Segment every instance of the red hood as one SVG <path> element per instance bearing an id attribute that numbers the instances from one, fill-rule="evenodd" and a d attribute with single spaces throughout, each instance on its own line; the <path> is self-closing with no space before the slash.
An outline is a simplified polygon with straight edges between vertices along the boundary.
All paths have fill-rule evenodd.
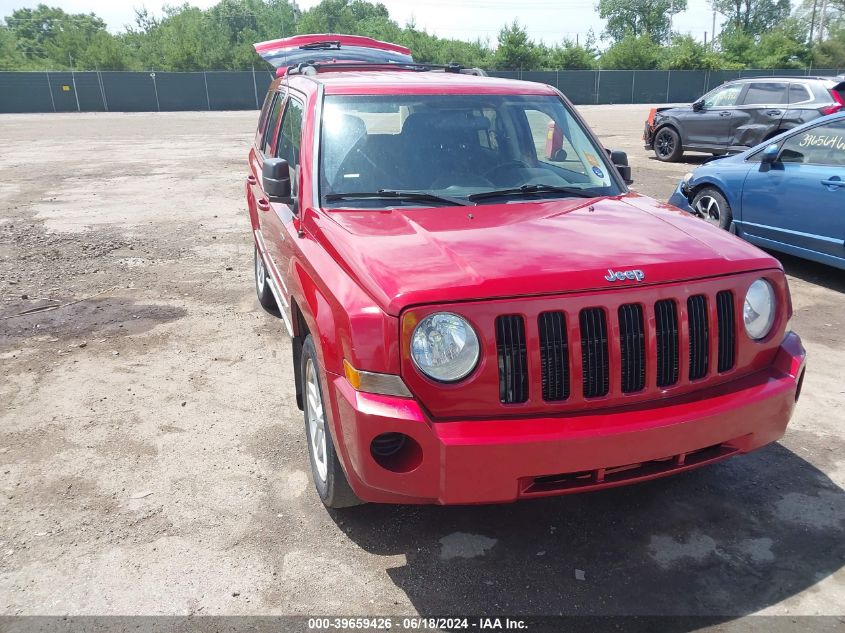
<path id="1" fill-rule="evenodd" d="M 777 267 L 778 261 L 752 245 L 672 207 L 635 193 L 595 200 L 569 199 L 479 206 L 393 209 L 373 211 L 347 210 L 329 211 L 330 221 L 316 216 L 315 235 L 386 312 L 397 316 L 404 307 L 421 304 L 603 289 L 628 285 L 649 285 Z M 638 269 L 644 273 L 644 281 L 607 281 L 608 269 L 619 271 Z"/>

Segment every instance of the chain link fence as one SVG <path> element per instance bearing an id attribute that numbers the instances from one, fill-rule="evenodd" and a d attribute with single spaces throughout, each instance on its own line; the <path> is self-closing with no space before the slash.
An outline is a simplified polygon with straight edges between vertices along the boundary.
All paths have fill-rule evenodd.
<path id="1" fill-rule="evenodd" d="M 96 72 L 0 72 L 0 113 L 192 111 L 207 110 L 246 110 L 259 108 L 274 75 L 271 71 L 141 72 L 104 71 Z M 638 104 L 691 102 L 714 87 L 738 77 L 759 76 L 835 76 L 844 73 L 845 69 L 815 69 L 811 71 L 788 69 L 784 70 L 705 71 L 619 70 L 592 71 L 576 70 L 544 71 L 491 71 L 489 75 L 545 83 L 555 86 L 576 104 Z"/>

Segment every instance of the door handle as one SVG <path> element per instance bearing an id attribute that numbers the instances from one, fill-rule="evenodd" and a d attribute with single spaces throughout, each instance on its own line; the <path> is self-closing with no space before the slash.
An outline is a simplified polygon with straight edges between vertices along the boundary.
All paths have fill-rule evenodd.
<path id="1" fill-rule="evenodd" d="M 268 200 L 264 198 L 259 198 L 256 203 L 259 210 L 264 211 L 269 211 L 270 209 L 270 204 Z"/>
<path id="2" fill-rule="evenodd" d="M 771 116 L 777 116 L 782 114 L 782 111 L 780 110 L 770 110 L 766 112 L 768 113 L 767 114 Z"/>
<path id="3" fill-rule="evenodd" d="M 247 177 L 247 183 L 251 185 L 255 185 L 257 184 L 257 180 L 255 176 L 251 175 L 250 175 L 248 176 Z"/>
<path id="4" fill-rule="evenodd" d="M 845 187 L 845 181 L 837 178 L 838 179 L 831 179 L 820 181 L 824 186 L 837 188 L 840 187 Z"/>
<path id="5" fill-rule="evenodd" d="M 721 117 L 727 117 L 731 116 L 731 112 L 727 111 L 723 111 L 719 113 Z"/>

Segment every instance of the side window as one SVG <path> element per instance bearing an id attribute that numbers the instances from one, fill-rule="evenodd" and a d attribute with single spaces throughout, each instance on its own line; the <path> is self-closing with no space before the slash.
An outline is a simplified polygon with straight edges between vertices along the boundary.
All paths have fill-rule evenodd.
<path id="1" fill-rule="evenodd" d="M 290 99 L 286 108 L 284 116 L 279 144 L 277 148 L 276 156 L 286 160 L 292 169 L 299 165 L 299 155 L 301 143 L 301 134 L 303 106 L 297 99 Z"/>
<path id="2" fill-rule="evenodd" d="M 788 84 L 773 82 L 762 82 L 750 84 L 744 99 L 744 105 L 779 105 L 788 103 L 787 88 Z"/>
<path id="3" fill-rule="evenodd" d="M 263 143 L 264 133 L 265 135 L 267 121 L 272 103 L 275 96 L 274 92 L 267 92 L 263 106 L 260 113 L 255 140 L 255 146 L 261 148 Z"/>
<path id="4" fill-rule="evenodd" d="M 806 130 L 787 139 L 783 145 L 779 160 L 784 163 L 793 163 L 840 166 L 845 167 L 845 121 L 840 120 Z"/>
<path id="5" fill-rule="evenodd" d="M 284 159 L 288 162 L 293 194 L 298 196 L 300 153 L 303 116 L 303 104 L 297 100 L 291 97 L 285 110 L 276 156 Z"/>
<path id="6" fill-rule="evenodd" d="M 742 91 L 742 85 L 736 84 L 722 87 L 713 91 L 704 97 L 704 108 L 706 109 L 723 107 L 736 105 L 740 94 Z"/>
<path id="7" fill-rule="evenodd" d="M 789 103 L 792 104 L 800 103 L 808 101 L 812 99 L 812 97 L 807 88 L 802 84 L 790 84 L 789 91 Z"/>
<path id="8" fill-rule="evenodd" d="M 281 113 L 282 105 L 284 101 L 284 95 L 278 94 L 271 105 L 261 147 L 262 152 L 267 155 L 272 147 Z"/>
<path id="9" fill-rule="evenodd" d="M 563 130 L 560 126 L 551 126 L 553 119 L 545 113 L 535 110 L 526 110 L 525 114 L 529 125 L 536 152 L 536 156 L 539 161 L 562 166 L 563 163 L 572 163 L 565 166 L 580 173 L 586 173 L 586 169 L 578 160 L 578 156 Z"/>

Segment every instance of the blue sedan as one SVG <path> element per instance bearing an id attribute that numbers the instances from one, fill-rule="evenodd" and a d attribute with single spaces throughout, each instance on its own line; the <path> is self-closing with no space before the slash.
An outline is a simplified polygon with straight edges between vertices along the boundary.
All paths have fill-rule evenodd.
<path id="1" fill-rule="evenodd" d="M 694 214 L 759 246 L 845 269 L 845 113 L 837 113 L 795 128 L 744 152 L 707 162 L 683 179 L 668 202 Z"/>

